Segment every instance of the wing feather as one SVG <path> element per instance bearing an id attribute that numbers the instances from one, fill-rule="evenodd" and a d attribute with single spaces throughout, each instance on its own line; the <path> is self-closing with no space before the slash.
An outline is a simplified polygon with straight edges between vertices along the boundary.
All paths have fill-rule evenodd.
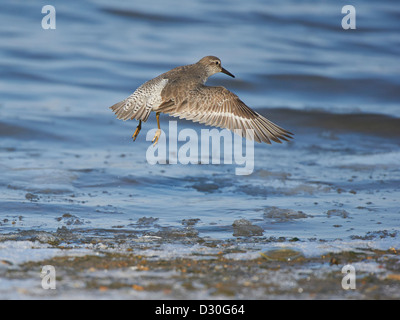
<path id="1" fill-rule="evenodd" d="M 232 131 L 236 129 L 242 129 L 241 135 L 246 138 L 246 131 L 250 129 L 254 131 L 254 135 L 253 139 L 258 142 L 264 142 L 270 144 L 271 140 L 279 143 L 283 140 L 288 141 L 288 138 L 292 138 L 292 133 L 280 127 L 253 110 L 240 100 L 238 96 L 223 87 L 214 87 L 201 85 L 196 87 L 188 92 L 174 92 L 174 90 L 166 90 L 167 94 L 162 99 L 168 102 L 163 104 L 158 108 L 158 111 L 169 114 L 173 116 L 221 128 L 226 128 Z"/>

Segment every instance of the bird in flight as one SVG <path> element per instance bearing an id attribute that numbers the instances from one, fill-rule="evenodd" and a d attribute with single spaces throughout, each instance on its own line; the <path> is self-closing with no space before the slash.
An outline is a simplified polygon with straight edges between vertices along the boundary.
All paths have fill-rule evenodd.
<path id="1" fill-rule="evenodd" d="M 117 103 L 110 107 L 119 120 L 139 120 L 139 123 L 131 138 L 135 141 L 141 129 L 142 121 L 146 123 L 151 112 L 156 112 L 157 124 L 158 128 L 152 141 L 156 145 L 161 133 L 159 117 L 161 112 L 176 117 L 182 118 L 207 125 L 222 128 L 226 128 L 249 139 L 270 144 L 271 140 L 279 143 L 283 140 L 287 141 L 293 134 L 270 121 L 250 108 L 235 94 L 221 86 L 205 86 L 207 79 L 214 74 L 221 72 L 234 78 L 235 76 L 222 67 L 220 58 L 213 56 L 206 56 L 194 64 L 177 67 L 150 80 L 141 85 L 136 91 L 123 101 Z M 247 135 L 247 130 L 252 130 L 253 134 Z"/>

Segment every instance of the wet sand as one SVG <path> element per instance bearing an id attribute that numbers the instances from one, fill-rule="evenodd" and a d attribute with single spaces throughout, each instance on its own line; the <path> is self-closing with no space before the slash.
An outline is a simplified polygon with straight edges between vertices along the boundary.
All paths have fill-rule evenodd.
<path id="1" fill-rule="evenodd" d="M 25 241 L 23 245 L 27 252 L 32 245 L 33 250 L 46 250 L 52 257 L 44 260 L 30 261 L 14 264 L 7 260 L 0 261 L 0 275 L 2 279 L 0 290 L 0 297 L 15 299 L 25 298 L 76 299 L 336 299 L 400 299 L 400 254 L 396 249 L 380 250 L 365 247 L 349 251 L 328 252 L 322 255 L 306 256 L 296 244 L 300 239 L 291 239 L 292 246 L 287 244 L 267 251 L 260 250 L 264 244 L 275 240 L 260 238 L 250 243 L 246 240 L 216 241 L 192 237 L 188 233 L 180 234 L 180 240 L 167 240 L 167 245 L 162 237 L 149 236 L 126 241 L 128 234 L 120 235 L 119 240 L 94 237 L 86 244 L 76 245 L 80 232 L 71 233 L 60 230 L 52 235 L 44 233 L 30 236 L 33 241 Z M 41 282 L 40 273 L 44 265 L 53 265 L 56 271 L 56 290 L 45 290 L 40 288 Z M 356 289 L 343 290 L 342 285 L 342 267 L 349 264 L 356 268 Z M 14 249 L 22 251 L 22 242 L 20 247 Z"/>

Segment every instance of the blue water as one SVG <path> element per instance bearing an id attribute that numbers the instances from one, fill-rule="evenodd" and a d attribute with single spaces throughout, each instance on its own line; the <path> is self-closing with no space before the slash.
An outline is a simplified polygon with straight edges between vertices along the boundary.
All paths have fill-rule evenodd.
<path id="1" fill-rule="evenodd" d="M 357 13 L 356 30 L 343 30 L 341 8 L 348 3 L 343 1 L 156 1 L 52 1 L 56 11 L 56 30 L 43 30 L 41 9 L 48 2 L 3 0 L 0 13 L 0 230 L 4 238 L 42 231 L 55 232 L 63 227 L 78 232 L 91 232 L 100 236 L 123 230 L 174 240 L 177 232 L 188 238 L 195 232 L 194 244 L 200 238 L 227 240 L 246 235 L 246 230 L 236 230 L 232 223 L 243 218 L 263 231 L 250 233 L 247 242 L 267 240 L 266 245 L 281 237 L 287 240 L 297 238 L 304 244 L 317 240 L 325 241 L 346 240 L 351 248 L 354 239 L 378 239 L 389 232 L 385 246 L 398 248 L 400 224 L 400 139 L 399 103 L 400 99 L 400 8 L 395 1 L 352 1 Z M 145 125 L 136 142 L 130 141 L 137 122 L 117 120 L 108 107 L 127 97 L 142 83 L 176 66 L 194 63 L 207 54 L 221 57 L 223 66 L 235 75 L 235 80 L 219 73 L 209 80 L 209 85 L 222 85 L 234 92 L 248 105 L 296 135 L 290 143 L 267 145 L 255 144 L 255 171 L 249 176 L 235 176 L 235 164 L 150 165 L 145 155 L 151 144 L 145 134 L 156 127 L 154 114 Z M 204 126 L 178 120 L 179 129 L 190 128 L 199 132 Z M 161 116 L 161 126 L 168 135 L 168 116 Z M 145 224 L 138 223 L 143 217 L 153 219 Z M 187 219 L 192 219 L 193 227 L 187 228 Z"/>

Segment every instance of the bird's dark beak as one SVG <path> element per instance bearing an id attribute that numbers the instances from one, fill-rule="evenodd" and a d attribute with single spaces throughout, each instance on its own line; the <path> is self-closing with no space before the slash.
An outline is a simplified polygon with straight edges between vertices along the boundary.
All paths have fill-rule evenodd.
<path id="1" fill-rule="evenodd" d="M 221 68 L 221 72 L 234 78 L 236 77 L 228 71 L 222 67 Z"/>

